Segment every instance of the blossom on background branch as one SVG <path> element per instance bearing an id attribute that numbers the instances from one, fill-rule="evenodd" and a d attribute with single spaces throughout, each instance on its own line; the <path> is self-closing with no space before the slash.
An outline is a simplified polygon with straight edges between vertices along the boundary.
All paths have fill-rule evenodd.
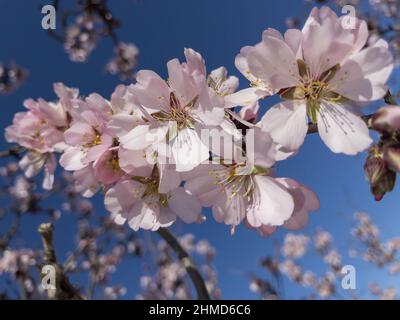
<path id="1" fill-rule="evenodd" d="M 14 63 L 6 64 L 0 63 L 0 94 L 8 94 L 16 90 L 19 86 L 23 84 L 28 76 L 28 71 Z"/>
<path id="2" fill-rule="evenodd" d="M 57 0 L 53 0 L 53 5 L 59 18 L 61 19 L 60 32 L 48 28 L 48 33 L 56 40 L 62 43 L 71 61 L 78 62 L 85 62 L 98 45 L 102 38 L 108 37 L 112 40 L 114 47 L 114 56 L 106 65 L 105 69 L 107 73 L 119 76 L 120 79 L 126 81 L 133 81 L 135 77 L 134 69 L 136 68 L 139 54 L 138 48 L 133 44 L 120 41 L 116 30 L 120 25 L 120 21 L 114 17 L 108 5 L 108 0 L 75 0 L 73 9 L 65 9 L 60 5 L 66 1 Z"/>

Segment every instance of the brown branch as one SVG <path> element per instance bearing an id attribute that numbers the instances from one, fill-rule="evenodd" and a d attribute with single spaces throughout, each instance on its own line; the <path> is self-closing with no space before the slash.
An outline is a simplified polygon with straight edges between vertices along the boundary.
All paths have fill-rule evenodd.
<path id="1" fill-rule="evenodd" d="M 56 271 L 56 284 L 55 289 L 47 289 L 47 294 L 49 299 L 72 300 L 83 300 L 78 291 L 74 288 L 65 274 L 63 268 L 58 264 L 53 243 L 53 232 L 54 228 L 51 223 L 44 223 L 39 226 L 38 231 L 41 235 L 43 244 L 44 252 L 44 261 L 46 265 L 50 265 L 54 267 Z"/>
<path id="2" fill-rule="evenodd" d="M 4 151 L 0 151 L 0 158 L 4 157 L 8 157 L 10 156 L 14 157 L 18 159 L 20 159 L 20 153 L 21 153 L 26 150 L 24 147 L 20 146 L 16 146 Z"/>
<path id="3" fill-rule="evenodd" d="M 0 240 L 0 250 L 6 250 L 7 247 L 9 243 L 12 239 L 17 233 L 19 231 L 21 219 L 21 213 L 19 212 L 15 212 L 15 218 L 14 222 L 8 231 L 6 231 L 2 238 Z"/>
<path id="4" fill-rule="evenodd" d="M 168 244 L 176 254 L 178 258 L 181 262 L 185 268 L 195 287 L 197 294 L 199 300 L 210 300 L 210 297 L 203 279 L 200 273 L 197 269 L 187 252 L 183 248 L 178 241 L 174 236 L 168 229 L 164 228 L 160 228 L 157 232 Z"/>

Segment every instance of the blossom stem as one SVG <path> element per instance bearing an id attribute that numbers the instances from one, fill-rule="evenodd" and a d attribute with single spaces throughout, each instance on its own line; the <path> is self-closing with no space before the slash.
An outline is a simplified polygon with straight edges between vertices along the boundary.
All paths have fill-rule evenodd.
<path id="1" fill-rule="evenodd" d="M 160 228 L 157 232 L 168 244 L 174 251 L 185 268 L 195 287 L 197 294 L 199 300 L 210 300 L 210 297 L 203 279 L 200 273 L 194 264 L 192 260 L 188 254 L 179 243 L 177 239 L 174 236 L 168 229 L 164 228 Z"/>
<path id="2" fill-rule="evenodd" d="M 24 150 L 25 152 L 25 148 L 20 146 L 16 146 L 4 151 L 0 151 L 0 158 L 5 157 L 13 156 L 14 157 L 18 159 L 20 158 L 20 152 L 21 154 Z"/>

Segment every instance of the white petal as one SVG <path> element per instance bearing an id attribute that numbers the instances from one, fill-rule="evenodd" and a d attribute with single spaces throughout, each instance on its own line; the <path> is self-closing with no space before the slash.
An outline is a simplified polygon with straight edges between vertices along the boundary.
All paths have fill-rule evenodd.
<path id="1" fill-rule="evenodd" d="M 331 82 L 332 91 L 336 92 L 351 100 L 360 102 L 373 101 L 382 98 L 385 94 L 387 90 L 386 83 L 393 69 L 393 58 L 385 43 L 380 42 L 354 55 L 345 61 Z"/>
<path id="2" fill-rule="evenodd" d="M 243 89 L 232 94 L 228 95 L 225 97 L 225 101 L 227 105 L 227 107 L 244 106 L 252 105 L 253 104 L 260 99 L 271 94 L 271 92 L 269 92 L 260 88 L 256 87 L 253 87 L 249 88 Z"/>
<path id="3" fill-rule="evenodd" d="M 349 155 L 354 155 L 367 149 L 373 141 L 370 137 L 368 128 L 364 121 L 358 116 L 347 110 L 344 106 L 336 104 L 321 103 L 321 104 L 317 119 L 319 135 L 326 145 L 335 153 L 343 153 Z"/>
<path id="4" fill-rule="evenodd" d="M 263 225 L 272 226 L 278 226 L 282 224 L 291 217 L 294 209 L 294 202 L 292 197 L 288 191 L 283 188 L 284 187 L 270 177 L 264 176 L 255 176 L 254 179 L 256 186 L 256 188 L 254 196 L 255 198 L 253 206 L 249 209 L 259 220 Z"/>
<path id="5" fill-rule="evenodd" d="M 180 174 L 174 170 L 174 168 L 170 165 L 159 164 L 158 166 L 160 173 L 158 192 L 166 194 L 180 186 L 181 182 Z"/>
<path id="6" fill-rule="evenodd" d="M 55 154 L 50 154 L 48 157 L 44 166 L 44 170 L 45 176 L 42 185 L 43 189 L 47 190 L 51 190 L 54 182 L 54 173 L 56 169 L 57 163 L 56 159 L 54 155 Z"/>
<path id="7" fill-rule="evenodd" d="M 201 204 L 194 196 L 189 194 L 184 188 L 180 187 L 171 192 L 171 195 L 168 201 L 169 208 L 175 213 L 186 223 L 192 223 L 198 221 L 201 214 Z"/>
<path id="8" fill-rule="evenodd" d="M 295 54 L 289 46 L 282 40 L 272 36 L 264 36 L 263 41 L 255 46 L 248 52 L 247 59 L 250 72 L 256 77 L 262 80 L 272 88 L 272 89 L 277 90 L 284 88 L 296 86 L 300 77 L 298 72 L 298 68 Z"/>
<path id="9" fill-rule="evenodd" d="M 172 143 L 172 153 L 175 163 L 177 172 L 190 171 L 201 163 L 209 158 L 209 150 L 206 145 L 204 145 L 200 138 L 198 134 L 195 130 L 186 128 L 180 131 Z"/>
<path id="10" fill-rule="evenodd" d="M 288 151 L 295 151 L 303 144 L 308 128 L 308 122 L 305 103 L 301 101 L 285 101 L 274 106 L 268 110 L 260 121 L 262 130 L 269 132 L 275 142 L 276 142 L 282 146 Z"/>
<path id="11" fill-rule="evenodd" d="M 83 168 L 87 166 L 81 162 L 85 155 L 84 153 L 80 148 L 70 147 L 63 153 L 59 160 L 61 165 L 65 170 L 72 171 L 78 170 Z"/>
<path id="12" fill-rule="evenodd" d="M 234 195 L 227 189 L 225 194 L 221 194 L 216 203 L 212 206 L 212 210 L 214 219 L 218 222 L 223 222 L 228 225 L 236 226 L 239 225 L 244 218 L 246 214 L 245 199 L 240 195 Z"/>

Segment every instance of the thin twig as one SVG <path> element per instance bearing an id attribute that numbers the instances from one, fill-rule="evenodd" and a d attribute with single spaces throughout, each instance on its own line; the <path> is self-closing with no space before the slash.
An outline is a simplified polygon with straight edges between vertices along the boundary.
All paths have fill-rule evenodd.
<path id="1" fill-rule="evenodd" d="M 24 147 L 18 146 L 16 146 L 4 151 L 1 151 L 0 154 L 0 158 L 5 157 L 13 156 L 14 157 L 18 159 L 20 159 L 20 153 L 21 153 L 26 150 Z"/>
<path id="2" fill-rule="evenodd" d="M 40 225 L 38 231 L 41 235 L 43 244 L 44 252 L 44 261 L 46 265 L 50 265 L 54 267 L 56 271 L 56 286 L 55 290 L 51 289 L 47 289 L 48 299 L 63 299 L 81 300 L 83 299 L 80 295 L 78 291 L 72 286 L 64 272 L 63 268 L 58 264 L 53 243 L 53 232 L 54 228 L 51 223 L 45 223 Z"/>
<path id="3" fill-rule="evenodd" d="M 178 258 L 181 262 L 185 268 L 195 287 L 197 294 L 199 300 L 210 300 L 210 297 L 203 279 L 200 273 L 197 269 L 187 252 L 183 248 L 178 241 L 174 236 L 168 229 L 164 228 L 160 228 L 157 232 L 168 244 L 176 254 Z"/>
<path id="4" fill-rule="evenodd" d="M 21 213 L 19 212 L 15 212 L 15 218 L 14 222 L 8 231 L 6 232 L 5 233 L 0 240 L 0 250 L 6 250 L 7 247 L 9 243 L 19 230 L 21 219 Z"/>

